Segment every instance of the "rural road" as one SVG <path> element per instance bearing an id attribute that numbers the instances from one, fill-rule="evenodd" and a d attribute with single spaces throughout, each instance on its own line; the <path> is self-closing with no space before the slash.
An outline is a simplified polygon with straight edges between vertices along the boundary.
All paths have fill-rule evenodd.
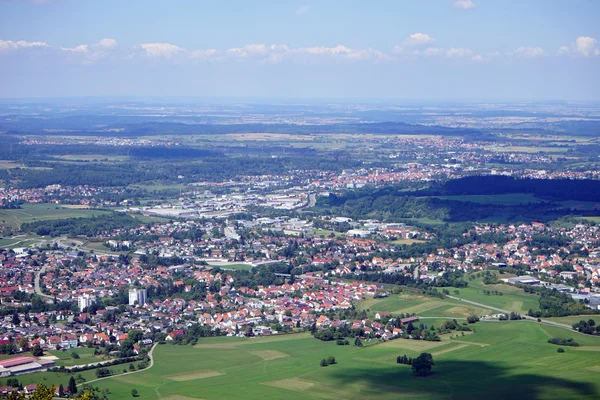
<path id="1" fill-rule="evenodd" d="M 497 311 L 502 313 L 509 314 L 511 313 L 511 311 L 505 310 L 498 308 L 479 303 L 448 295 L 447 296 L 448 298 L 464 302 L 481 307 Z M 541 323 L 563 328 L 568 329 L 574 332 L 581 333 L 572 329 L 570 325 L 547 320 L 541 320 Z M 537 318 L 524 315 L 523 317 L 529 320 L 537 321 Z"/>
<path id="2" fill-rule="evenodd" d="M 45 273 L 47 265 L 45 265 L 36 273 L 34 281 L 34 286 L 36 294 L 40 295 L 40 296 L 48 298 L 52 298 L 52 296 L 47 295 L 42 292 L 40 286 L 40 278 L 41 274 Z"/>
<path id="3" fill-rule="evenodd" d="M 311 208 L 315 206 L 316 204 L 316 195 L 314 194 L 309 194 L 309 199 L 308 203 L 307 208 Z"/>
<path id="4" fill-rule="evenodd" d="M 154 350 L 158 344 L 159 343 L 155 343 L 152 347 L 148 353 L 148 356 L 150 360 L 150 362 L 147 368 L 139 370 L 131 371 L 126 373 L 99 378 L 81 383 L 76 386 L 81 386 L 103 380 L 121 376 L 129 375 L 137 373 L 146 371 L 152 368 L 154 364 L 153 353 Z"/>

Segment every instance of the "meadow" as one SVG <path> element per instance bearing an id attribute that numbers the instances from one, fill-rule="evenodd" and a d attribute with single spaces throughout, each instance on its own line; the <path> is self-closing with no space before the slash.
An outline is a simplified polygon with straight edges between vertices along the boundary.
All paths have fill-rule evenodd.
<path id="1" fill-rule="evenodd" d="M 580 348 L 566 348 L 565 353 L 557 353 L 557 347 L 546 342 L 558 333 L 564 336 L 568 331 L 527 321 L 509 322 L 483 322 L 473 325 L 474 333 L 451 338 L 446 334 L 441 342 L 429 342 L 399 339 L 367 347 L 338 346 L 333 342 L 322 342 L 305 333 L 276 337 L 243 339 L 237 338 L 204 338 L 195 346 L 159 345 L 154 352 L 155 364 L 152 369 L 133 375 L 123 375 L 96 382 L 94 386 L 110 389 L 109 399 L 129 398 L 134 387 L 142 398 L 151 400 L 226 399 L 242 397 L 250 399 L 336 399 L 343 398 L 388 399 L 406 397 L 417 399 L 476 398 L 506 399 L 511 398 L 546 399 L 555 398 L 568 399 L 599 398 L 600 384 L 596 378 L 600 367 L 595 351 L 585 351 L 600 349 L 600 338 L 588 336 Z M 433 374 L 426 378 L 415 377 L 408 366 L 396 364 L 397 355 L 417 356 L 422 350 L 432 353 L 435 363 Z M 329 356 L 336 357 L 337 365 L 320 367 L 318 361 Z"/>
<path id="2" fill-rule="evenodd" d="M 18 228 L 24 223 L 40 220 L 53 220 L 66 218 L 89 217 L 107 213 L 106 211 L 102 211 L 90 209 L 75 208 L 54 204 L 25 204 L 19 209 L 4 209 L 0 210 L 0 222 L 11 226 L 14 228 Z"/>

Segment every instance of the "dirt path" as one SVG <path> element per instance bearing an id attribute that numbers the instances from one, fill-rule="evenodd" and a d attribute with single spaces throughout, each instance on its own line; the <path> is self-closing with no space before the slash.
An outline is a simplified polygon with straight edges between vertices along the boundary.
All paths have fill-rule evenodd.
<path id="1" fill-rule="evenodd" d="M 92 380 L 78 384 L 77 386 L 82 386 L 86 384 L 90 384 L 99 381 L 116 377 L 125 376 L 126 376 L 137 373 L 146 371 L 152 368 L 154 364 L 153 352 L 156 347 L 159 343 L 155 343 L 152 347 L 148 353 L 148 356 L 150 360 L 149 366 L 147 368 L 116 375 L 113 375 Z"/>

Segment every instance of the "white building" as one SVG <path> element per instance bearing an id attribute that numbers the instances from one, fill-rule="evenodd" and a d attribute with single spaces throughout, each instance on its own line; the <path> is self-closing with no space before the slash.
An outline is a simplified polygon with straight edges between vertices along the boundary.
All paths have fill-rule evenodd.
<path id="1" fill-rule="evenodd" d="M 81 311 L 95 303 L 96 303 L 96 296 L 92 295 L 86 293 L 78 297 L 78 303 L 80 312 Z"/>
<path id="2" fill-rule="evenodd" d="M 133 289 L 129 289 L 129 305 L 135 305 L 136 303 L 141 305 L 145 303 L 146 302 L 147 294 L 147 290 L 145 289 L 141 289 L 131 288 Z"/>

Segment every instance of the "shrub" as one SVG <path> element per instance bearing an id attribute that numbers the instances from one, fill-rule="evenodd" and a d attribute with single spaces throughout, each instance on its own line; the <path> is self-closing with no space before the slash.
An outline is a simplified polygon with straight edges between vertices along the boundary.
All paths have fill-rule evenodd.
<path id="1" fill-rule="evenodd" d="M 329 365 L 330 364 L 328 364 L 326 359 L 322 359 L 320 362 L 320 366 L 323 367 L 325 367 Z"/>
<path id="2" fill-rule="evenodd" d="M 559 347 L 557 350 L 558 353 L 563 353 L 566 351 L 564 349 Z"/>
<path id="3" fill-rule="evenodd" d="M 336 360 L 335 357 L 331 356 L 329 356 L 326 360 L 328 365 L 331 365 L 336 364 Z"/>

